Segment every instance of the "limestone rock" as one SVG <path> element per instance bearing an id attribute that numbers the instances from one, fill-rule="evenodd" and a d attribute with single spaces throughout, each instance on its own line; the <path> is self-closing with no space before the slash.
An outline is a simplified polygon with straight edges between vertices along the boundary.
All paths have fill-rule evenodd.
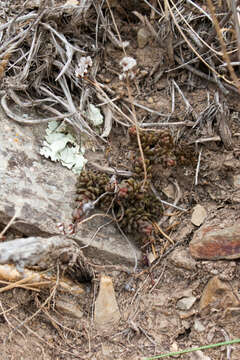
<path id="1" fill-rule="evenodd" d="M 194 207 L 191 219 L 191 221 L 194 225 L 199 226 L 203 223 L 207 216 L 207 212 L 204 207 L 199 204 Z"/>
<path id="2" fill-rule="evenodd" d="M 67 227 L 72 221 L 72 215 L 75 193 L 76 175 L 66 168 L 62 167 L 59 163 L 54 163 L 42 157 L 39 153 L 45 134 L 46 124 L 40 125 L 22 126 L 7 118 L 0 107 L 0 120 L 1 124 L 0 141 L 0 192 L 1 196 L 0 207 L 0 224 L 7 224 L 12 217 L 18 212 L 16 220 L 11 226 L 27 236 L 42 236 L 46 237 L 59 234 L 58 223 L 64 223 Z M 94 236 L 97 228 L 110 220 L 97 217 L 92 221 L 84 223 L 74 237 L 80 246 L 86 246 L 85 252 L 87 256 L 93 256 L 115 263 L 134 264 L 135 257 L 140 258 L 141 254 L 139 250 L 125 241 L 114 226 L 106 226 Z"/>
<path id="3" fill-rule="evenodd" d="M 98 329 L 106 330 L 110 330 L 113 326 L 119 322 L 120 318 L 120 314 L 118 306 L 115 295 L 113 284 L 111 278 L 104 275 L 101 277 L 99 291 L 95 304 L 95 309 L 94 316 L 95 324 Z"/>
<path id="4" fill-rule="evenodd" d="M 197 231 L 195 233 L 189 247 L 192 256 L 197 259 L 215 260 L 222 259 L 236 259 L 240 257 L 240 224 L 236 223 L 235 225 L 231 226 L 210 225 L 204 226 L 204 225 Z"/>

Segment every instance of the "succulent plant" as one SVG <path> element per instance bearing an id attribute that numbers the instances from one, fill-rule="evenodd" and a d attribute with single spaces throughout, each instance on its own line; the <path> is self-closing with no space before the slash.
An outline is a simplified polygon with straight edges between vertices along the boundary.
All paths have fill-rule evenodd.
<path id="1" fill-rule="evenodd" d="M 76 224 L 84 216 L 83 205 L 87 203 L 93 204 L 95 201 L 98 208 L 105 212 L 112 207 L 118 223 L 123 229 L 129 233 L 139 233 L 143 243 L 151 243 L 159 237 L 152 223 L 159 221 L 163 212 L 161 203 L 152 192 L 150 182 L 154 178 L 152 169 L 155 164 L 159 164 L 164 168 L 189 165 L 196 161 L 192 147 L 187 146 L 183 148 L 175 145 L 172 136 L 168 130 L 164 130 L 156 132 L 140 130 L 140 137 L 147 173 L 147 180 L 143 189 L 144 172 L 143 167 L 143 161 L 139 150 L 137 138 L 137 132 L 135 127 L 130 127 L 129 132 L 131 143 L 130 147 L 134 154 L 132 161 L 132 171 L 134 175 L 128 179 L 119 179 L 117 184 L 112 181 L 110 176 L 99 171 L 86 170 L 82 172 L 78 179 L 77 184 L 76 208 L 73 213 L 73 219 Z M 99 201 L 97 199 L 101 197 Z"/>

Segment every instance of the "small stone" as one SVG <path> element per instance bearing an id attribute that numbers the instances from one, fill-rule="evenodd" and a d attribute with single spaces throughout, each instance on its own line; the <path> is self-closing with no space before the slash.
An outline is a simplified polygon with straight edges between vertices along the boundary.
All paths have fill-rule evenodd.
<path id="1" fill-rule="evenodd" d="M 178 343 L 175 341 L 170 345 L 170 352 L 175 352 L 179 351 Z"/>
<path id="2" fill-rule="evenodd" d="M 151 252 L 147 254 L 147 258 L 148 262 L 150 265 L 155 261 L 157 257 L 154 253 Z"/>
<path id="3" fill-rule="evenodd" d="M 233 184 L 235 188 L 240 188 L 240 174 L 236 175 L 234 175 L 233 178 Z"/>
<path id="4" fill-rule="evenodd" d="M 95 324 L 98 329 L 104 330 L 108 330 L 112 328 L 115 324 L 119 322 L 120 318 L 120 314 L 118 306 L 116 299 L 112 281 L 110 277 L 103 275 L 100 280 L 99 293 L 96 300 L 95 305 L 95 311 L 94 316 Z"/>
<path id="5" fill-rule="evenodd" d="M 146 28 L 141 28 L 140 30 L 139 28 L 137 35 L 137 39 L 138 47 L 140 48 L 144 48 L 147 44 L 149 40 L 149 33 Z"/>
<path id="6" fill-rule="evenodd" d="M 200 320 L 196 319 L 194 322 L 194 329 L 198 332 L 203 332 L 205 329 L 205 327 Z"/>
<path id="7" fill-rule="evenodd" d="M 71 301 L 56 300 L 55 305 L 56 308 L 61 314 L 80 319 L 83 315 L 83 313 L 80 308 L 79 305 L 69 302 Z"/>
<path id="8" fill-rule="evenodd" d="M 28 9 L 32 9 L 37 8 L 40 6 L 40 0 L 32 0 L 28 2 L 27 7 Z"/>
<path id="9" fill-rule="evenodd" d="M 180 319 L 184 320 L 188 319 L 196 314 L 196 310 L 192 310 L 188 311 L 180 311 L 179 314 Z"/>
<path id="10" fill-rule="evenodd" d="M 224 167 L 225 167 L 229 170 L 235 170 L 239 163 L 239 160 L 235 158 L 232 152 L 230 152 L 226 157 L 224 163 L 223 162 Z"/>
<path id="11" fill-rule="evenodd" d="M 195 270 L 196 266 L 196 262 L 190 255 L 189 250 L 185 249 L 175 249 L 170 256 L 170 260 L 176 267 L 181 268 L 188 270 Z"/>
<path id="12" fill-rule="evenodd" d="M 173 184 L 169 184 L 164 188 L 163 187 L 162 191 L 168 198 L 173 199 L 174 199 L 175 195 L 175 189 Z"/>
<path id="13" fill-rule="evenodd" d="M 152 97 L 149 97 L 147 100 L 149 104 L 153 104 L 154 101 Z"/>
<path id="14" fill-rule="evenodd" d="M 190 243 L 189 249 L 192 256 L 197 259 L 215 260 L 224 259 L 236 259 L 240 257 L 240 223 L 232 226 L 223 228 L 219 225 L 205 226 L 204 225 L 197 231 L 195 233 Z"/>
<path id="15" fill-rule="evenodd" d="M 198 204 L 194 207 L 191 219 L 191 221 L 194 225 L 199 226 L 203 223 L 207 216 L 207 213 L 204 207 Z"/>
<path id="16" fill-rule="evenodd" d="M 164 333 L 169 331 L 169 321 L 166 319 L 160 319 L 159 325 L 158 328 L 160 332 L 164 332 Z"/>
<path id="17" fill-rule="evenodd" d="M 219 308 L 223 310 L 228 307 L 240 306 L 239 305 L 239 303 L 232 291 L 231 287 L 226 283 L 220 280 L 218 276 L 213 276 L 215 277 L 211 278 L 205 287 L 202 294 L 199 305 L 199 310 L 201 311 L 209 305 L 214 303 L 214 308 Z"/>
<path id="18" fill-rule="evenodd" d="M 198 351 L 194 351 L 190 356 L 190 360 L 211 360 L 211 358 L 205 355 L 204 354 L 201 350 L 196 350 Z"/>
<path id="19" fill-rule="evenodd" d="M 187 310 L 191 309 L 191 308 L 195 302 L 196 301 L 196 297 L 192 296 L 193 297 L 187 297 L 180 299 L 177 303 L 177 308 L 181 310 L 187 311 Z"/>
<path id="20" fill-rule="evenodd" d="M 77 7 L 78 3 L 78 0 L 67 0 L 67 3 L 66 1 L 65 6 L 76 5 Z"/>

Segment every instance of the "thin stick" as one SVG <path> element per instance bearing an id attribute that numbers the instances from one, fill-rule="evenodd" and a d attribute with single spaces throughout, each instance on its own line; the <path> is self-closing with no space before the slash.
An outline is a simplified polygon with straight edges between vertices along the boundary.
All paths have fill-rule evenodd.
<path id="1" fill-rule="evenodd" d="M 152 127 L 159 127 L 168 126 L 166 127 L 175 126 L 192 126 L 194 123 L 190 121 L 181 121 L 177 122 L 167 122 L 149 123 L 141 123 L 140 125 L 140 129 L 144 128 L 144 130 L 153 130 L 151 129 L 147 129 L 145 128 Z"/>
<path id="2" fill-rule="evenodd" d="M 58 32 L 52 27 L 48 24 L 44 23 L 41 22 L 40 24 L 46 28 L 51 32 L 55 34 L 64 44 L 70 47 L 76 51 L 81 53 L 82 54 L 86 54 L 86 52 L 75 47 L 68 42 L 64 35 Z"/>
<path id="3" fill-rule="evenodd" d="M 32 275 L 32 276 L 25 278 L 22 279 L 13 283 L 11 283 L 8 285 L 0 289 L 0 293 L 2 293 L 9 290 L 13 289 L 14 288 L 19 286 L 17 285 L 21 285 L 25 283 L 26 283 L 33 278 L 34 278 L 35 275 Z"/>
<path id="4" fill-rule="evenodd" d="M 163 231 L 157 223 L 153 223 L 154 227 L 156 227 L 159 232 L 173 245 L 174 243 L 174 241 Z"/>
<path id="5" fill-rule="evenodd" d="M 25 22 L 27 20 L 34 19 L 38 17 L 38 14 L 34 12 L 32 12 L 28 14 L 17 18 L 13 21 L 18 22 L 24 21 Z M 11 26 L 12 20 L 11 20 L 6 23 L 0 26 L 0 32 L 1 32 L 9 27 L 10 24 Z"/>
<path id="6" fill-rule="evenodd" d="M 144 190 L 147 180 L 147 170 L 144 155 L 141 142 L 140 135 L 140 128 L 137 120 L 135 108 L 133 102 L 132 96 L 129 84 L 129 80 L 127 77 L 127 84 L 128 94 L 131 104 L 133 114 L 134 124 L 136 128 L 137 140 L 143 166 L 144 174 L 144 179 L 142 187 Z"/>
<path id="7" fill-rule="evenodd" d="M 18 285 L 13 287 L 16 288 L 14 287 L 18 288 L 22 288 L 26 290 L 37 291 L 35 292 L 40 292 L 40 289 L 33 287 L 31 287 L 34 285 L 38 285 L 41 283 L 37 283 L 35 284 L 31 283 L 31 285 L 32 286 L 27 285 Z M 7 281 L 0 280 L 0 284 L 12 284 Z M 49 282 L 48 282 L 49 284 L 51 283 Z M 4 287 L 3 290 L 5 289 Z"/>
<path id="8" fill-rule="evenodd" d="M 202 148 L 201 148 L 199 153 L 197 167 L 196 166 L 195 181 L 195 186 L 199 185 L 198 184 L 198 178 L 200 166 L 201 156 L 202 152 Z"/>
<path id="9" fill-rule="evenodd" d="M 4 234 L 8 229 L 14 222 L 14 221 L 18 215 L 18 213 L 16 212 L 13 217 L 12 217 L 8 223 L 5 227 L 0 234 L 0 239 L 2 238 Z"/>

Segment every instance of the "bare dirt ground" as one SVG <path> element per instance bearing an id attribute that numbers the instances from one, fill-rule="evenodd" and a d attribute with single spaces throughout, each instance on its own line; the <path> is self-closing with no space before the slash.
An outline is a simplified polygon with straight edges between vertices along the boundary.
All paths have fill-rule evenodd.
<path id="1" fill-rule="evenodd" d="M 105 334 L 95 329 L 93 319 L 94 303 L 96 298 L 98 281 L 101 272 L 97 273 L 92 283 L 84 284 L 84 293 L 77 298 L 83 315 L 80 320 L 63 315 L 55 308 L 55 302 L 65 296 L 57 291 L 46 306 L 41 307 L 49 295 L 49 291 L 36 292 L 17 288 L 0 294 L 1 313 L 0 320 L 0 347 L 1 359 L 23 360 L 40 359 L 125 359 L 134 360 L 174 351 L 220 342 L 239 337 L 240 306 L 239 295 L 240 260 L 194 261 L 188 254 L 188 245 L 198 227 L 191 223 L 192 208 L 198 203 L 207 210 L 208 218 L 220 223 L 225 219 L 229 219 L 229 224 L 234 223 L 239 215 L 239 200 L 240 153 L 239 138 L 240 129 L 239 116 L 239 94 L 232 92 L 220 99 L 221 104 L 225 103 L 230 114 L 226 121 L 231 132 L 231 147 L 227 147 L 227 141 L 219 129 L 219 125 L 215 117 L 211 117 L 211 109 L 217 109 L 218 105 L 216 98 L 217 86 L 193 74 L 175 62 L 175 69 L 169 58 L 166 39 L 162 46 L 150 36 L 145 46 L 140 48 L 137 39 L 138 33 L 143 24 L 131 11 L 139 11 L 144 16 L 150 17 L 151 12 L 143 1 L 137 10 L 135 4 L 129 5 L 123 0 L 119 6 L 113 1 L 111 6 L 120 34 L 130 45 L 127 49 L 127 55 L 136 59 L 138 68 L 135 78 L 130 84 L 131 96 L 135 103 L 134 110 L 139 123 L 157 123 L 161 117 L 158 113 L 169 114 L 165 121 L 176 122 L 186 121 L 186 126 L 168 126 L 176 143 L 185 146 L 193 144 L 192 163 L 159 171 L 159 179 L 162 189 L 162 199 L 173 203 L 176 195 L 173 184 L 177 183 L 181 195 L 178 205 L 189 210 L 185 212 L 166 207 L 164 211 L 165 219 L 161 226 L 172 242 L 162 236 L 160 242 L 153 245 L 158 258 L 150 265 L 146 259 L 146 252 L 143 248 L 143 258 L 135 274 L 129 275 L 119 271 L 105 271 L 113 280 L 117 300 L 121 314 L 121 322 L 109 333 Z M 121 104 L 121 110 L 131 109 L 129 94 L 125 81 L 120 81 L 118 75 L 120 71 L 119 62 L 123 55 L 122 49 L 118 49 L 108 39 L 98 56 L 101 63 L 95 78 L 105 87 L 113 99 L 117 97 Z M 99 151 L 103 165 L 129 170 L 130 140 L 127 127 L 115 121 L 107 142 Z M 236 306 L 220 292 L 216 302 L 202 311 L 198 309 L 204 288 L 210 279 L 217 275 L 225 283 L 231 286 L 236 297 Z M 240 356 L 240 345 L 236 344 L 232 346 L 231 357 L 228 357 L 226 347 L 205 350 L 203 354 L 213 360 L 227 359 L 238 360 Z M 195 298 L 192 306 L 185 308 L 178 303 L 182 298 Z M 180 359 L 209 359 L 201 355 L 197 356 L 190 353 L 176 357 Z M 202 153 L 197 185 L 195 184 L 196 166 L 200 149 Z M 5 235 L 8 240 L 15 235 L 10 229 Z M 177 83 L 189 106 L 173 83 Z M 198 126 L 192 126 L 203 113 Z M 31 320 L 23 322 L 41 309 Z M 94 160 L 94 154 L 89 152 L 89 158 Z M 185 263 L 184 256 L 190 257 Z M 210 140 L 202 142 L 203 137 Z"/>

